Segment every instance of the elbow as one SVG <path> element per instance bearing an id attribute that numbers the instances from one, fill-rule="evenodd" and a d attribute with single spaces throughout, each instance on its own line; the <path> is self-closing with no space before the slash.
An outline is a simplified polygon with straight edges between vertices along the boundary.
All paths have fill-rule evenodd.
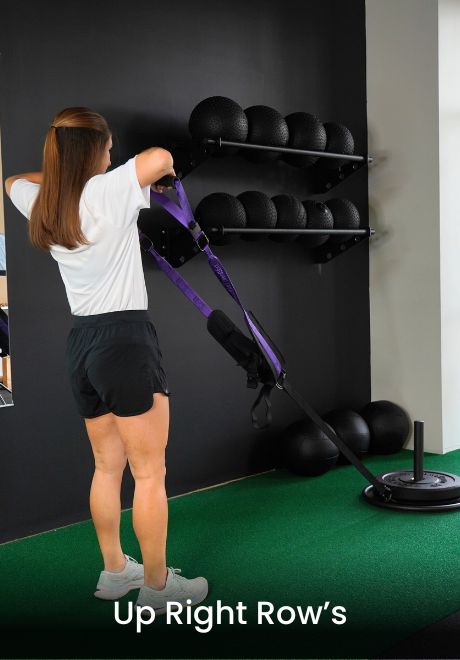
<path id="1" fill-rule="evenodd" d="M 6 178 L 4 184 L 5 191 L 8 197 L 10 197 L 10 193 L 11 187 L 16 177 L 12 176 Z"/>
<path id="2" fill-rule="evenodd" d="M 166 149 L 162 149 L 162 155 L 164 159 L 164 168 L 168 173 L 173 167 L 174 163 L 172 154 L 167 150 Z"/>

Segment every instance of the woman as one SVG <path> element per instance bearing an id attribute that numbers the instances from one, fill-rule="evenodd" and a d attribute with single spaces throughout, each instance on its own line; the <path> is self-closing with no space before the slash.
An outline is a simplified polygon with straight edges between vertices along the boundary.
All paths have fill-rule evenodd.
<path id="1" fill-rule="evenodd" d="M 5 189 L 14 205 L 28 218 L 29 239 L 35 247 L 49 252 L 58 263 L 74 322 L 67 338 L 66 364 L 78 410 L 84 420 L 95 458 L 95 469 L 90 492 L 90 507 L 104 563 L 94 596 L 104 599 L 118 599 L 132 589 L 140 587 L 136 605 L 150 605 L 159 614 L 165 611 L 167 601 L 199 603 L 207 596 L 208 586 L 204 577 L 189 579 L 178 575 L 179 569 L 166 567 L 167 501 L 165 486 L 165 451 L 169 428 L 169 393 L 156 331 L 149 314 L 137 226 L 139 210 L 150 206 L 150 187 L 161 193 L 166 189 L 154 183 L 166 175 L 175 175 L 171 153 L 159 147 L 148 148 L 109 172 L 112 136 L 106 120 L 98 113 L 83 107 L 71 107 L 57 114 L 48 130 L 44 146 L 42 172 L 21 174 L 6 178 Z M 122 551 L 119 533 L 121 480 L 127 460 L 134 478 L 133 525 L 142 553 L 143 565 Z"/>

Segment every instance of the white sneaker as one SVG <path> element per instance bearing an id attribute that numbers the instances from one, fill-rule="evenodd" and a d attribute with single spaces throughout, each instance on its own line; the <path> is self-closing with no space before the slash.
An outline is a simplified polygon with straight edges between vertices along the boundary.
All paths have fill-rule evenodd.
<path id="1" fill-rule="evenodd" d="M 97 585 L 97 591 L 93 594 L 98 598 L 108 600 L 115 600 L 123 596 L 133 589 L 141 587 L 144 583 L 144 569 L 143 564 L 139 564 L 134 558 L 124 553 L 126 560 L 125 568 L 120 572 L 112 572 L 104 570 L 101 573 Z"/>
<path id="2" fill-rule="evenodd" d="M 152 607 L 157 615 L 165 613 L 167 609 L 167 603 L 171 601 L 178 602 L 185 606 L 197 604 L 204 600 L 208 593 L 208 581 L 203 577 L 197 577 L 193 579 L 187 579 L 177 574 L 181 572 L 181 569 L 167 567 L 167 577 L 165 587 L 161 590 L 145 585 L 141 587 L 135 607 L 146 606 Z M 192 603 L 186 603 L 189 598 Z"/>

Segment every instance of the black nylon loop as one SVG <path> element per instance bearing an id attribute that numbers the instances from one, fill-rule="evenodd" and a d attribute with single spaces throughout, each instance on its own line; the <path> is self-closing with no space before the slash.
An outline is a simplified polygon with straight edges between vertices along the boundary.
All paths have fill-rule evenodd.
<path id="1" fill-rule="evenodd" d="M 271 407 L 270 395 L 272 390 L 272 386 L 266 384 L 262 387 L 256 400 L 251 409 L 251 413 L 252 423 L 253 427 L 257 429 L 264 429 L 270 425 L 272 420 Z M 264 425 L 260 425 L 255 411 L 255 410 L 263 397 L 266 407 L 266 422 Z"/>

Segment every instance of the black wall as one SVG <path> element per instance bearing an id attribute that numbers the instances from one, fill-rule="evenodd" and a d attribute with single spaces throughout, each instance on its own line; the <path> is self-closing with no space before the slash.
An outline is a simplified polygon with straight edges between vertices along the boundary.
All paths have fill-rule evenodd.
<path id="1" fill-rule="evenodd" d="M 214 95 L 230 96 L 244 108 L 257 104 L 271 105 L 284 115 L 296 111 L 314 112 L 321 120 L 343 122 L 352 130 L 358 154 L 367 150 L 364 0 L 274 0 L 154 3 L 149 0 L 98 2 L 34 2 L 2 2 L 1 41 L 1 120 L 4 176 L 40 169 L 44 136 L 55 112 L 69 105 L 87 105 L 104 114 L 114 132 L 113 166 L 120 164 L 146 147 L 188 137 L 187 124 L 191 110 L 201 99 Z M 88 494 L 94 462 L 83 421 L 77 413 L 64 369 L 64 348 L 71 321 L 69 306 L 55 260 L 28 244 L 25 219 L 6 198 L 5 207 L 14 407 L 0 410 L 1 458 L 0 464 L 1 542 L 89 518 Z M 328 264 L 318 267 L 301 246 L 264 241 L 215 247 L 248 310 L 252 309 L 287 358 L 289 381 L 321 412 L 340 406 L 359 407 L 370 399 L 368 248 L 366 241 Z M 150 310 L 156 324 L 171 391 L 171 424 L 167 455 L 167 490 L 169 496 L 274 468 L 279 430 L 302 414 L 295 404 L 278 389 L 273 394 L 273 426 L 267 431 L 253 430 L 248 412 L 257 392 L 246 388 L 244 373 L 207 333 L 204 319 L 145 254 L 144 263 Z M 235 194 L 252 189 L 272 195 L 287 192 L 306 199 L 311 191 L 308 172 L 280 164 L 255 165 L 236 158 L 209 160 L 183 180 L 193 208 L 202 197 L 216 190 Z M 211 306 L 221 308 L 244 329 L 242 313 L 213 276 L 203 255 L 199 255 L 180 270 Z M 363 224 L 367 224 L 367 174 L 364 168 L 328 195 L 349 197 L 361 211 Z M 131 507 L 133 481 L 127 469 L 123 486 L 122 507 Z M 141 214 L 140 226 L 160 220 L 163 212 L 147 210 Z"/>

